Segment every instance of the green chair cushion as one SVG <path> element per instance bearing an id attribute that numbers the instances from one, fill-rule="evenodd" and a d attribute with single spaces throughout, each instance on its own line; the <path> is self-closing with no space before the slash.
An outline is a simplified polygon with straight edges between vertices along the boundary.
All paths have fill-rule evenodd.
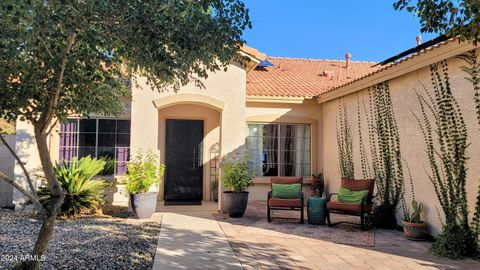
<path id="1" fill-rule="evenodd" d="M 273 183 L 272 186 L 272 196 L 273 198 L 286 199 L 297 199 L 301 197 L 301 190 L 302 186 L 300 183 L 292 184 L 277 184 Z"/>
<path id="2" fill-rule="evenodd" d="M 367 196 L 368 196 L 369 191 L 367 190 L 358 191 L 354 191 L 341 187 L 338 194 L 338 201 L 341 202 L 347 203 L 360 204 L 363 198 Z"/>

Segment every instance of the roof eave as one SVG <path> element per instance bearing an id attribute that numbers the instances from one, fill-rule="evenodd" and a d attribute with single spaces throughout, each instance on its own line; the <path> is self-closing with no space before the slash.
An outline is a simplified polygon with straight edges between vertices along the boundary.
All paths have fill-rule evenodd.
<path id="1" fill-rule="evenodd" d="M 288 96 L 276 96 L 270 95 L 266 96 L 254 95 L 247 95 L 246 100 L 248 102 L 272 103 L 278 103 L 299 104 L 303 104 L 306 100 L 310 100 L 314 98 L 313 96 L 308 97 Z"/>
<path id="2" fill-rule="evenodd" d="M 360 78 L 340 87 L 334 88 L 327 92 L 318 96 L 316 101 L 319 103 L 323 103 L 367 88 L 379 83 L 395 78 L 438 62 L 444 59 L 447 59 L 479 47 L 465 41 L 459 44 L 458 38 L 452 38 L 452 39 L 438 47 L 425 51 L 423 51 L 400 62 L 391 64 L 385 68 L 364 77 Z"/>
<path id="3" fill-rule="evenodd" d="M 246 70 L 247 74 L 251 71 L 256 68 L 258 64 L 266 59 L 266 54 L 259 52 L 257 49 L 244 45 L 240 48 L 240 55 L 247 58 L 249 60 L 246 64 Z"/>

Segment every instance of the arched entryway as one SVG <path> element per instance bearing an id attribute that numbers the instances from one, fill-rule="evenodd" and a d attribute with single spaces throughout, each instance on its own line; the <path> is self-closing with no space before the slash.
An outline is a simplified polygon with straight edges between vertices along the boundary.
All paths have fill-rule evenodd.
<path id="1" fill-rule="evenodd" d="M 158 141 L 161 163 L 165 163 L 167 167 L 164 180 L 160 187 L 159 200 L 181 201 L 200 200 L 208 201 L 213 199 L 212 192 L 218 171 L 218 156 L 211 155 L 211 149 L 217 149 L 220 145 L 221 111 L 221 104 L 202 103 L 206 101 L 202 96 L 203 102 L 191 96 L 189 101 L 184 93 L 180 98 L 172 99 L 167 103 L 163 100 L 154 104 L 158 106 Z"/>

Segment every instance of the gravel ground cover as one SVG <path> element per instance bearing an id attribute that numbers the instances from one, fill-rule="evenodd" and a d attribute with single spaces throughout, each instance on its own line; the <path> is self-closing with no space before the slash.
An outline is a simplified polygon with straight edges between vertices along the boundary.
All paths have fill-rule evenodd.
<path id="1" fill-rule="evenodd" d="M 134 220 L 127 220 L 127 216 L 124 212 L 116 210 L 104 210 L 104 214 L 100 216 L 58 220 L 56 224 L 55 236 L 46 254 L 46 258 L 40 269 L 151 269 L 153 264 L 157 242 L 161 224 L 157 221 L 153 222 Z M 41 224 L 33 215 L 22 212 L 0 210 L 0 269 L 8 269 L 24 256 L 27 256 L 32 249 Z M 112 217 L 108 215 L 108 211 L 114 213 Z"/>

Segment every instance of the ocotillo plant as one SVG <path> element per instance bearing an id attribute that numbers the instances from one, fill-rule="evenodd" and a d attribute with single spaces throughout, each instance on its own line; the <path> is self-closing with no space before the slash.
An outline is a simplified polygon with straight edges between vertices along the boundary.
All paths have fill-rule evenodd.
<path id="1" fill-rule="evenodd" d="M 459 56 L 459 58 L 465 61 L 467 65 L 460 68 L 467 74 L 466 80 L 472 83 L 474 94 L 474 100 L 476 108 L 477 118 L 478 123 L 480 128 L 480 62 L 479 64 L 476 50 L 472 50 L 464 54 Z M 478 193 L 476 200 L 476 204 L 475 211 L 472 223 L 472 227 L 478 239 L 480 235 L 480 187 Z"/>
<path id="2" fill-rule="evenodd" d="M 361 168 L 363 177 L 369 179 L 371 178 L 371 170 L 367 154 L 367 150 L 366 150 L 363 138 L 362 126 L 362 122 L 360 99 L 358 92 L 357 95 L 357 121 L 358 127 L 360 155 Z M 365 111 L 366 117 L 368 117 L 366 107 L 364 102 L 361 103 L 363 103 L 363 107 Z"/>
<path id="3" fill-rule="evenodd" d="M 466 151 L 468 146 L 467 128 L 458 103 L 453 95 L 452 86 L 449 78 L 447 61 L 443 61 L 430 66 L 432 91 L 425 90 L 425 95 L 417 93 L 421 114 L 415 116 L 420 127 L 425 141 L 430 169 L 428 176 L 432 183 L 444 215 L 443 229 L 432 246 L 432 251 L 437 254 L 452 258 L 459 258 L 465 256 L 475 256 L 477 252 L 477 239 L 469 225 L 467 199 L 465 186 L 467 173 L 466 162 L 468 158 Z"/>
<path id="4" fill-rule="evenodd" d="M 404 180 L 400 147 L 400 139 L 390 94 L 390 90 L 388 81 L 376 85 L 369 89 L 369 106 L 370 112 L 367 121 L 369 129 L 369 135 L 370 151 L 372 158 L 372 166 L 373 174 L 378 191 L 374 211 L 374 222 L 377 227 L 394 228 L 397 226 L 395 212 L 403 193 L 403 184 Z"/>
<path id="5" fill-rule="evenodd" d="M 337 141 L 339 157 L 340 170 L 342 178 L 346 178 L 353 179 L 355 175 L 354 169 L 353 152 L 353 141 L 352 137 L 351 128 L 349 122 L 346 103 L 344 98 L 340 98 L 339 103 L 336 126 L 337 134 Z"/>

